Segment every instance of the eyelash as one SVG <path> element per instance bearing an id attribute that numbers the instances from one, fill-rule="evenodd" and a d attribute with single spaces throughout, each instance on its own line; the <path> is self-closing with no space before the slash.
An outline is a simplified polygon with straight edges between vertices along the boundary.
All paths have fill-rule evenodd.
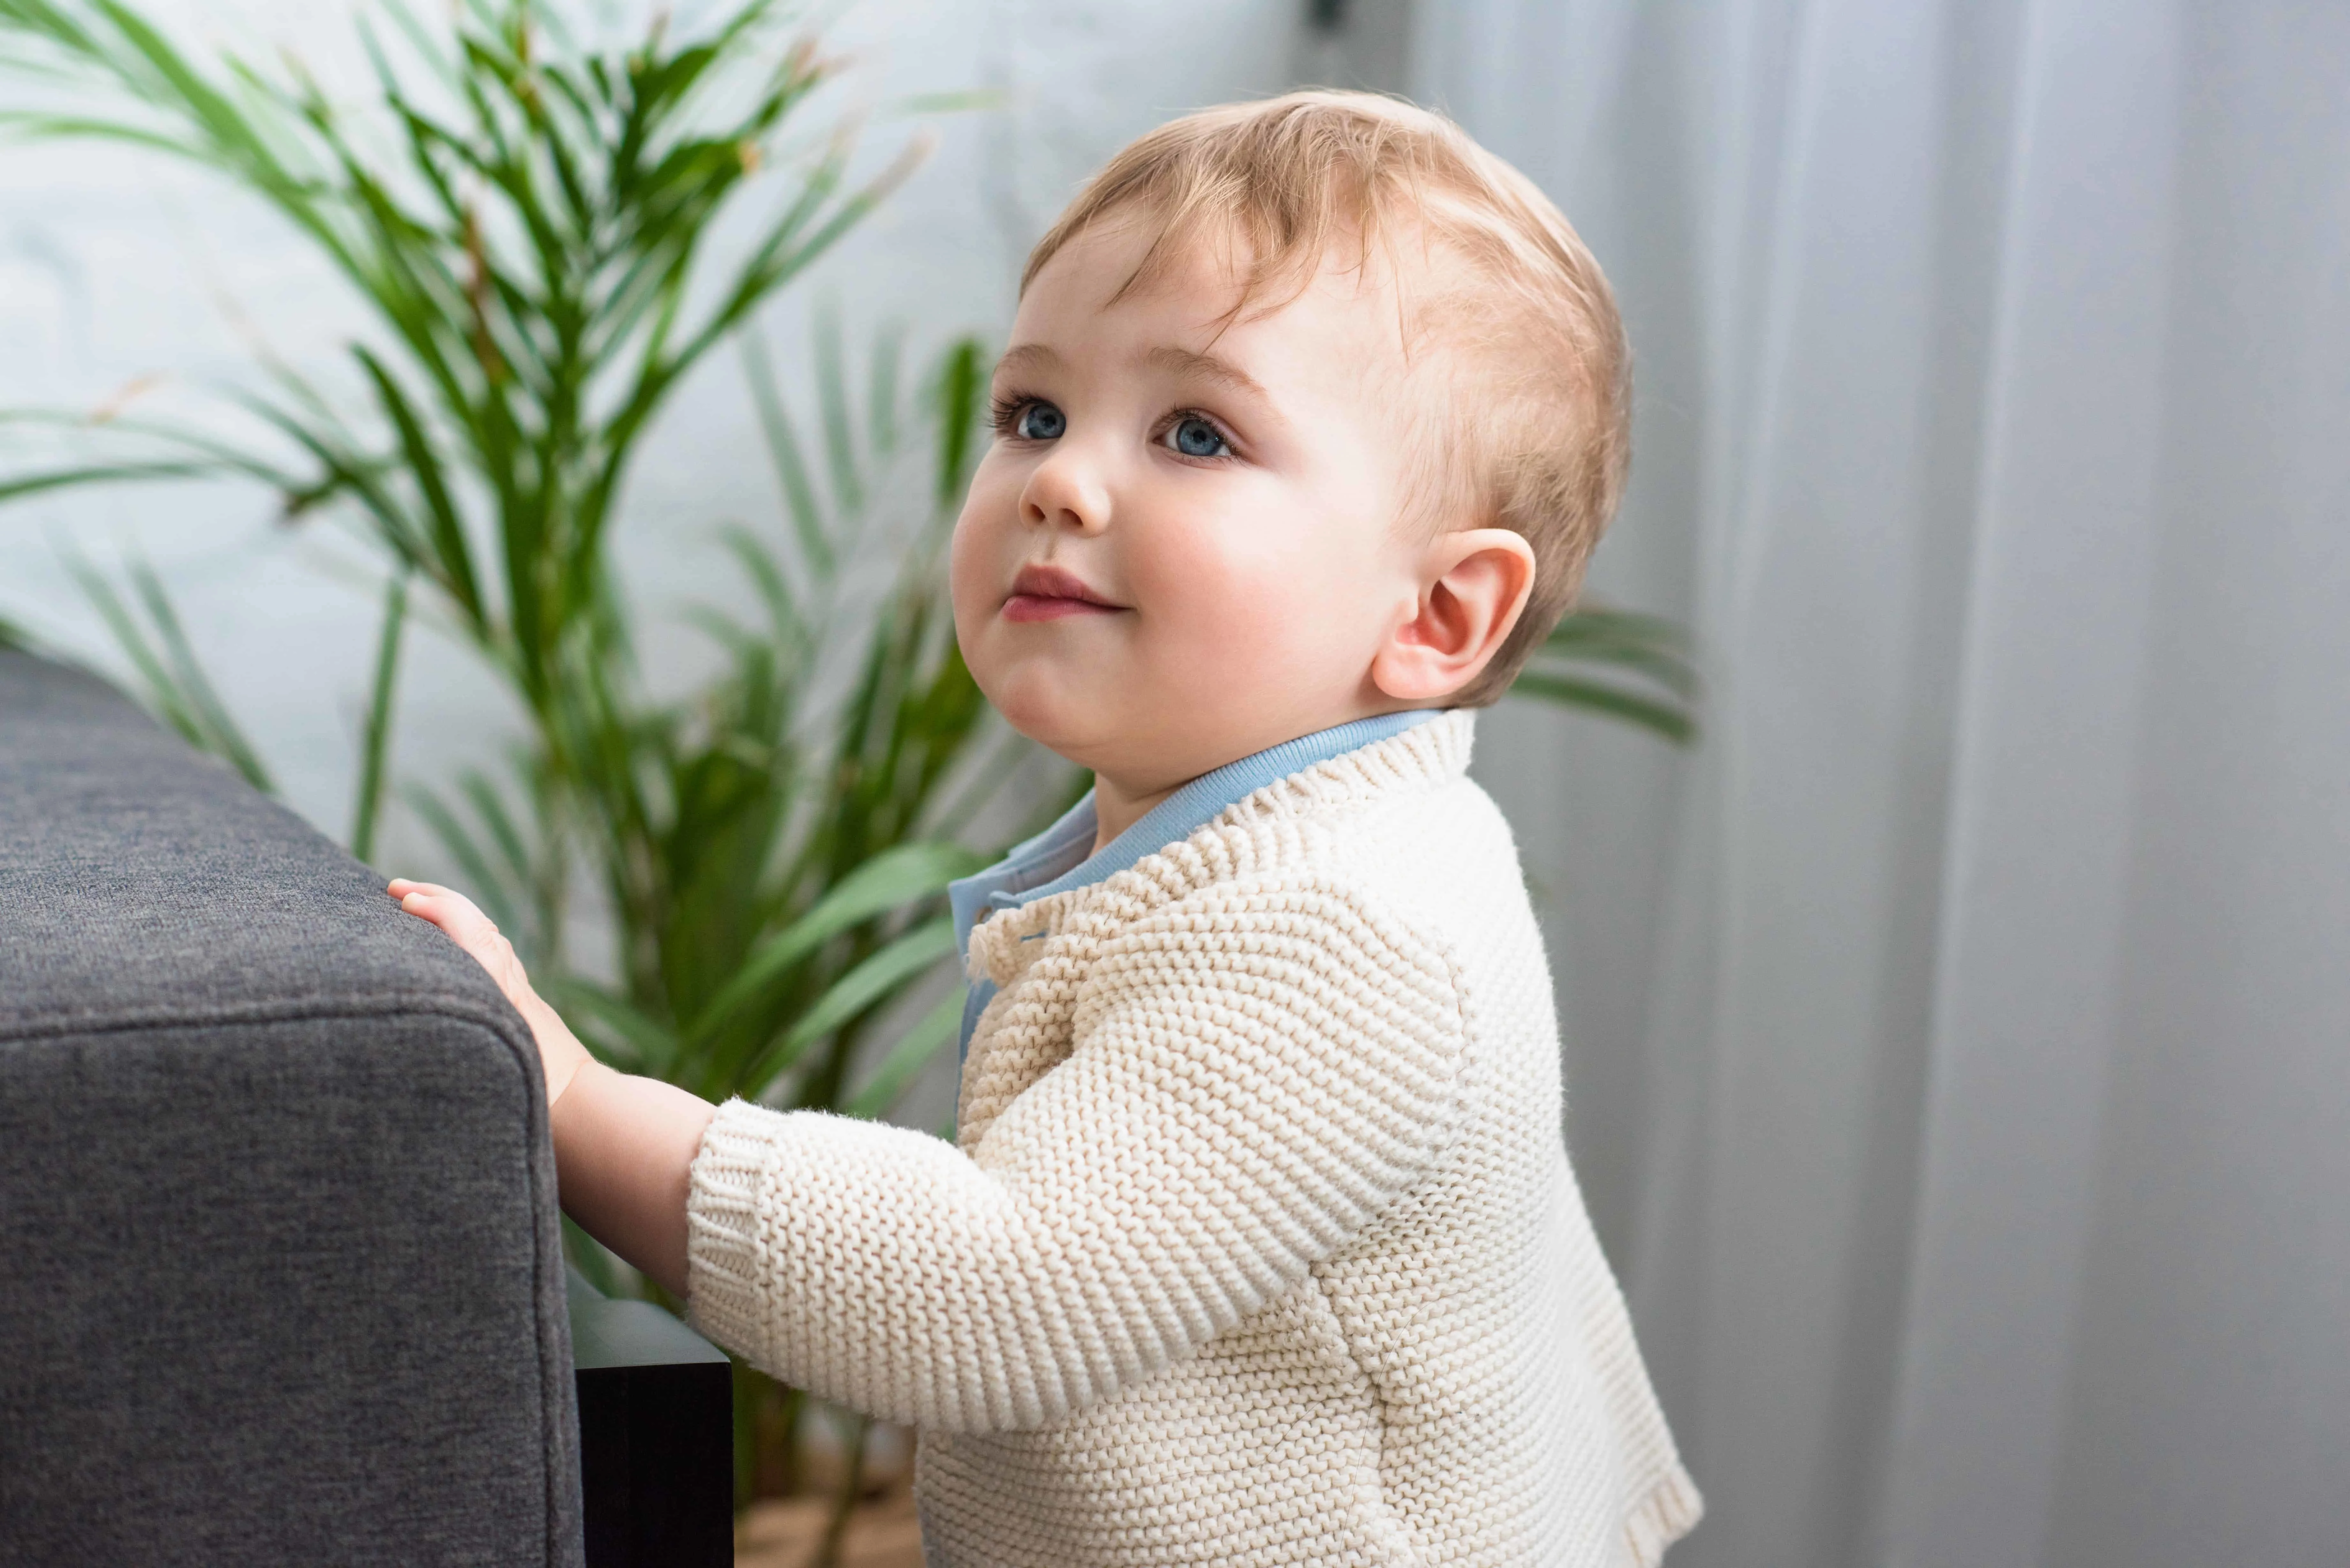
<path id="1" fill-rule="evenodd" d="M 991 427 L 1000 439 L 1016 440 L 1020 414 L 1031 405 L 1046 400 L 1032 395 L 1014 393 L 991 398 Z M 1186 408 L 1173 410 L 1152 435 L 1153 444 L 1159 444 L 1166 434 L 1187 418 L 1198 418 L 1215 429 L 1229 450 L 1217 457 L 1188 457 L 1188 461 L 1198 462 L 1215 462 L 1238 456 L 1239 443 L 1222 423 L 1202 410 Z"/>
<path id="2" fill-rule="evenodd" d="M 993 398 L 991 405 L 991 426 L 998 436 L 1009 437 L 1015 431 L 1019 415 L 1028 405 L 1040 400 L 1032 397 L 1013 395 Z"/>

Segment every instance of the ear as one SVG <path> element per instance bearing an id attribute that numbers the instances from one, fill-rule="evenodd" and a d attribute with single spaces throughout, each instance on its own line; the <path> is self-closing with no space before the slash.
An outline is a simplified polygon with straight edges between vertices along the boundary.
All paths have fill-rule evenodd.
<path id="1" fill-rule="evenodd" d="M 1472 682 L 1498 651 L 1523 613 L 1534 582 L 1534 560 L 1530 545 L 1514 531 L 1488 527 L 1447 533 L 1433 542 L 1411 615 L 1388 633 L 1375 655 L 1370 670 L 1372 681 L 1386 697 L 1398 701 L 1423 702 L 1448 696 Z"/>

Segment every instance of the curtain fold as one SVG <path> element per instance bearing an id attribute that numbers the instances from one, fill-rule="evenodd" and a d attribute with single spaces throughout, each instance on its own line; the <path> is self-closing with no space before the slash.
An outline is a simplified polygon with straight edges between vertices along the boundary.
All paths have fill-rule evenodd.
<path id="1" fill-rule="evenodd" d="M 2350 12 L 2312 5 L 1827 0 L 1470 0 L 1419 8 L 1413 86 L 1556 195 L 1616 281 L 1637 354 L 1635 483 L 1594 591 L 1693 621 L 1710 673 L 1705 739 L 1681 757 L 1526 712 L 1480 757 L 1547 891 L 1568 1042 L 1569 1139 L 1711 1515 L 1675 1561 L 1729 1566 L 2350 1562 Z"/>

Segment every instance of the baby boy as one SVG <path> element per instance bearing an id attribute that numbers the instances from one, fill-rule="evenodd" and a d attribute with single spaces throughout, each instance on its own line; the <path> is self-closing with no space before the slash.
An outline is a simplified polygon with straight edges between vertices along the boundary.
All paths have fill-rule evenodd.
<path id="1" fill-rule="evenodd" d="M 1564 608 L 1622 487 L 1627 356 L 1607 284 L 1562 215 L 1524 179 L 1436 116 L 1368 95 L 1314 92 L 1196 113 L 1141 138 L 1098 174 L 1035 250 L 993 388 L 995 431 L 954 532 L 951 583 L 960 649 L 986 696 L 1017 730 L 1095 774 L 1094 792 L 1056 826 L 952 892 L 972 981 L 955 1145 L 908 1129 L 696 1097 L 591 1061 L 473 906 L 442 888 L 395 881 L 390 891 L 484 961 L 524 1013 L 542 1049 L 564 1206 L 588 1230 L 681 1297 L 703 1332 L 792 1385 L 921 1432 L 917 1488 L 931 1562 L 1017 1568 L 1299 1563 L 1649 1563 L 1696 1521 L 1700 1503 L 1677 1459 L 1562 1148 L 1558 1042 L 1546 965 L 1507 826 L 1466 772 L 1473 722 Z"/>

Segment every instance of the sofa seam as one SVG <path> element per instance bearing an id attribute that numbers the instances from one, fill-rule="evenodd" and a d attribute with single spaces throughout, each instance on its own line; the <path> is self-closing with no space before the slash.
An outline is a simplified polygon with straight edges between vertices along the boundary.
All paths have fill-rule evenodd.
<path id="1" fill-rule="evenodd" d="M 481 1025 L 498 1034 L 520 1057 L 519 1044 L 505 1037 L 497 1011 L 443 992 L 390 991 L 298 998 L 197 1008 L 173 1004 L 140 1010 L 48 1014 L 17 1025 L 0 1025 L 0 1044 L 78 1034 L 116 1033 L 162 1028 L 216 1026 L 228 1023 L 294 1022 L 340 1017 L 384 1016 L 403 1012 L 441 1015 Z"/>

